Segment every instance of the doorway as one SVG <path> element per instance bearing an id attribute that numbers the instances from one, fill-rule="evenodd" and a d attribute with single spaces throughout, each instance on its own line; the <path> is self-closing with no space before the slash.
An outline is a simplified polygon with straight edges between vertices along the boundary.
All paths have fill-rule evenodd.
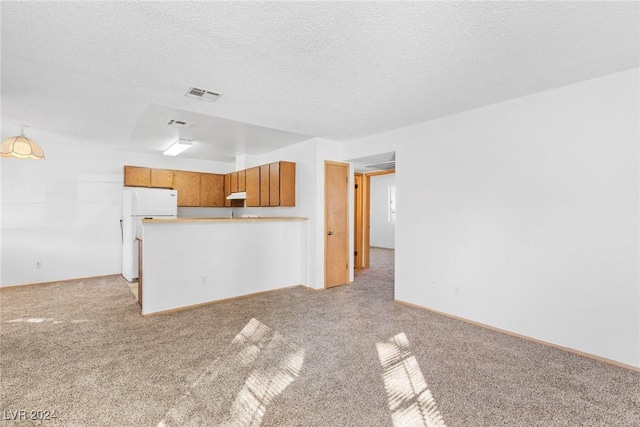
<path id="1" fill-rule="evenodd" d="M 348 210 L 349 198 L 349 164 L 329 161 L 325 161 L 325 271 L 325 288 L 348 284 L 349 280 L 349 214 Z"/>
<path id="2" fill-rule="evenodd" d="M 388 259 L 382 263 L 389 264 L 388 258 L 394 259 L 395 243 L 395 152 L 387 152 L 348 160 L 354 169 L 353 208 L 354 222 L 353 241 L 354 253 L 353 251 L 354 269 L 356 274 L 375 266 L 375 260 Z"/>
<path id="3" fill-rule="evenodd" d="M 368 189 L 369 195 L 368 199 L 369 223 L 369 246 L 373 248 L 390 249 L 395 250 L 395 233 L 396 211 L 395 205 L 396 191 L 395 170 L 368 173 Z"/>

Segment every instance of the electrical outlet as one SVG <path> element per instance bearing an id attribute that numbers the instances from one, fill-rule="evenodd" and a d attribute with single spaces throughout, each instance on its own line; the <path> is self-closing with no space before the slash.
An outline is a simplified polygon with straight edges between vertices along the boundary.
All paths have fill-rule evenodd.
<path id="1" fill-rule="evenodd" d="M 201 280 L 201 284 L 207 284 L 207 276 L 202 276 Z"/>
<path id="2" fill-rule="evenodd" d="M 42 261 L 36 261 L 35 264 L 35 268 L 37 269 L 42 268 Z"/>

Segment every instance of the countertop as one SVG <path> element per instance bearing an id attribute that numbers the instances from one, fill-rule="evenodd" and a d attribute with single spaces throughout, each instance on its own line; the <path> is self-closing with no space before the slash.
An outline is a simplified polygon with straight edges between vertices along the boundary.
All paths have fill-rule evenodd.
<path id="1" fill-rule="evenodd" d="M 309 219 L 305 217 L 250 217 L 242 218 L 244 217 L 232 218 L 190 218 L 182 217 L 184 218 L 168 219 L 143 219 L 142 222 L 146 224 L 149 223 L 198 223 L 221 222 L 255 222 L 278 221 L 305 221 Z"/>

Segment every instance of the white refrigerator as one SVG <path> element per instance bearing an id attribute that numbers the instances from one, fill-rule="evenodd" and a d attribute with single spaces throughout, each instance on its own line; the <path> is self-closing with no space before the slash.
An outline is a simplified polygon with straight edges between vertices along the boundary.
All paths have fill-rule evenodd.
<path id="1" fill-rule="evenodd" d="M 135 238 L 142 233 L 142 219 L 149 218 L 175 219 L 177 215 L 177 190 L 125 187 L 123 197 L 122 238 L 123 242 L 122 261 L 122 276 L 131 283 L 138 278 L 138 243 Z"/>

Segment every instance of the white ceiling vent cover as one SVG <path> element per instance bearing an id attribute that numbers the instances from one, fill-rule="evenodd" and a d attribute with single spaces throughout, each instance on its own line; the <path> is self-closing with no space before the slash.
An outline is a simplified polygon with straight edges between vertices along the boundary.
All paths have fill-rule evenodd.
<path id="1" fill-rule="evenodd" d="M 185 96 L 199 99 L 210 102 L 215 102 L 221 95 L 221 94 L 209 91 L 202 89 L 191 87 L 189 91 L 185 95 Z"/>
<path id="2" fill-rule="evenodd" d="M 167 125 L 182 128 L 187 128 L 193 125 L 193 122 L 187 122 L 182 120 L 174 119 L 170 119 L 167 121 Z"/>

